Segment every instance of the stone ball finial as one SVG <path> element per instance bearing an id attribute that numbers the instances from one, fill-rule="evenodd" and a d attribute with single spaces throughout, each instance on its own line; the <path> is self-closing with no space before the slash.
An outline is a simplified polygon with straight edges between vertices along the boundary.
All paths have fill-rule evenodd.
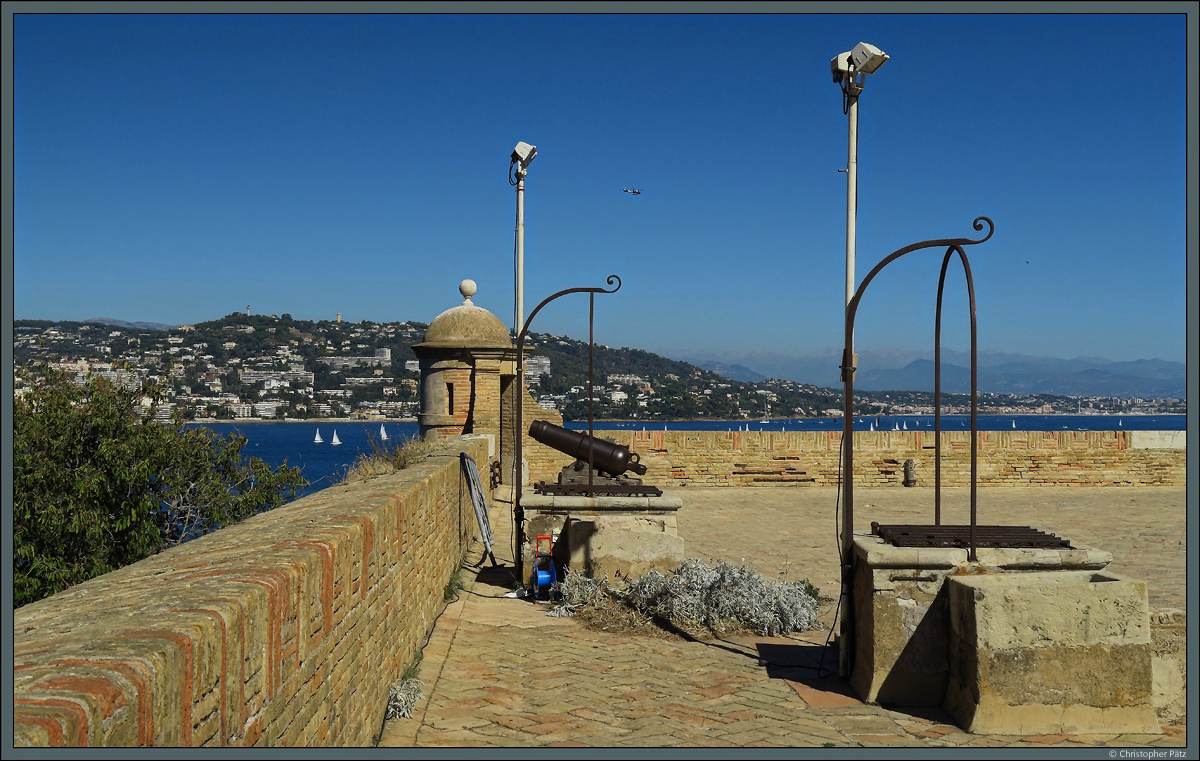
<path id="1" fill-rule="evenodd" d="M 464 305 L 468 305 L 472 303 L 470 299 L 477 292 L 477 286 L 474 280 L 468 279 L 463 279 L 459 285 L 459 290 L 464 298 Z"/>

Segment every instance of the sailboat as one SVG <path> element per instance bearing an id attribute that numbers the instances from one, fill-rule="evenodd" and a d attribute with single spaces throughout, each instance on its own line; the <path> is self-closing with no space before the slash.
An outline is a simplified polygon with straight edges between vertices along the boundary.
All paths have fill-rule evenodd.
<path id="1" fill-rule="evenodd" d="M 908 430 L 906 421 L 902 423 L 902 430 Z"/>
<path id="2" fill-rule="evenodd" d="M 381 440 L 388 441 L 388 436 L 385 427 L 381 423 L 380 436 Z"/>
<path id="3" fill-rule="evenodd" d="M 1015 418 L 1012 422 L 1012 426 L 1015 430 L 1016 427 Z"/>
<path id="4" fill-rule="evenodd" d="M 314 443 L 322 443 L 323 441 L 318 428 L 316 431 L 316 434 L 314 439 Z"/>
<path id="5" fill-rule="evenodd" d="M 330 443 L 335 446 L 341 444 L 335 429 Z"/>

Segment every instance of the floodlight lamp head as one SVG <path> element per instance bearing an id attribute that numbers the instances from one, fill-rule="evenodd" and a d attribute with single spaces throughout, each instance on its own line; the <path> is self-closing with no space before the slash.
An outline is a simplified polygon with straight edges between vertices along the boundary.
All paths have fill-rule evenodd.
<path id="1" fill-rule="evenodd" d="M 841 83 L 844 77 L 849 73 L 850 59 L 850 52 L 839 54 L 831 59 L 830 66 L 832 76 L 834 84 Z"/>
<path id="2" fill-rule="evenodd" d="M 515 147 L 511 155 L 511 160 L 516 163 L 519 163 L 522 169 L 526 168 L 536 155 L 536 147 L 524 142 L 518 142 Z"/>
<path id="3" fill-rule="evenodd" d="M 878 48 L 868 43 L 860 42 L 849 52 L 850 62 L 857 73 L 870 74 L 877 70 L 889 57 Z"/>

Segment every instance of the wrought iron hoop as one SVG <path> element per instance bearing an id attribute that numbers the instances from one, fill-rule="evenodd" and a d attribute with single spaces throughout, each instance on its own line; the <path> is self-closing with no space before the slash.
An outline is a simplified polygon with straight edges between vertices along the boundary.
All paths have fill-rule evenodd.
<path id="1" fill-rule="evenodd" d="M 940 340 L 942 298 L 947 267 L 952 254 L 957 253 L 963 264 L 968 293 L 970 320 L 971 388 L 971 476 L 970 493 L 971 517 L 970 560 L 976 561 L 975 532 L 976 519 L 977 431 L 977 363 L 976 314 L 973 281 L 967 257 L 963 246 L 980 244 L 988 240 L 994 232 L 994 224 L 987 216 L 979 216 L 973 221 L 972 227 L 979 232 L 987 224 L 987 234 L 979 239 L 960 238 L 928 240 L 900 248 L 879 262 L 861 282 L 846 309 L 842 378 L 845 385 L 843 421 L 843 486 L 845 503 L 841 534 L 843 577 L 848 573 L 851 562 L 853 523 L 853 377 L 854 373 L 853 328 L 857 309 L 868 285 L 883 268 L 903 255 L 922 249 L 946 246 L 947 250 L 942 263 L 939 280 L 935 332 L 935 518 L 940 523 Z"/>
<path id="2" fill-rule="evenodd" d="M 621 278 L 612 273 L 604 281 L 613 288 L 589 287 L 569 288 L 553 294 L 542 301 L 531 312 L 524 322 L 516 341 L 518 388 L 515 404 L 514 463 L 514 484 L 513 512 L 517 547 L 513 549 L 518 579 L 523 576 L 523 560 L 521 550 L 524 542 L 523 529 L 523 509 L 520 504 L 523 439 L 524 435 L 522 415 L 525 392 L 523 345 L 531 323 L 540 310 L 551 302 L 563 296 L 574 293 L 589 293 L 588 318 L 588 425 L 589 443 L 588 462 L 589 468 L 588 495 L 593 497 L 593 463 L 594 459 L 593 410 L 593 357 L 594 299 L 596 294 L 613 294 L 622 286 Z"/>

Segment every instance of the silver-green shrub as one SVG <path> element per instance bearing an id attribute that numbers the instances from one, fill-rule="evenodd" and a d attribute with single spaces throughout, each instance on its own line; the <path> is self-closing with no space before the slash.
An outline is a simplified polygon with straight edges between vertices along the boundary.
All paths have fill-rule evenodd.
<path id="1" fill-rule="evenodd" d="M 555 585 L 554 590 L 560 597 L 560 603 L 550 611 L 550 615 L 571 615 L 580 610 L 618 603 L 645 617 L 685 631 L 709 631 L 718 636 L 748 630 L 760 635 L 773 636 L 820 628 L 817 618 L 817 590 L 806 581 L 794 582 L 766 580 L 748 568 L 735 566 L 723 561 L 712 567 L 697 559 L 682 560 L 676 572 L 666 575 L 653 570 L 629 582 L 624 591 L 613 590 L 607 582 L 568 572 L 563 581 Z"/>
<path id="2" fill-rule="evenodd" d="M 646 615 L 662 619 L 682 628 L 705 628 L 718 635 L 740 630 L 749 630 L 761 635 L 772 636 L 818 628 L 816 590 L 806 582 L 788 582 L 764 579 L 752 570 L 721 561 L 711 568 L 699 559 L 684 559 L 673 574 L 666 576 L 652 571 L 630 583 L 623 596 L 627 604 Z"/>
<path id="3" fill-rule="evenodd" d="M 412 678 L 403 680 L 390 688 L 385 715 L 386 719 L 403 718 L 411 718 L 414 707 L 421 696 L 422 684 L 418 679 Z"/>
<path id="4" fill-rule="evenodd" d="M 557 604 L 548 611 L 549 616 L 569 616 L 584 606 L 602 607 L 613 601 L 615 592 L 611 589 L 605 576 L 600 579 L 594 579 L 579 573 L 573 573 L 566 569 L 563 580 L 551 585 L 552 598 L 557 599 Z"/>

